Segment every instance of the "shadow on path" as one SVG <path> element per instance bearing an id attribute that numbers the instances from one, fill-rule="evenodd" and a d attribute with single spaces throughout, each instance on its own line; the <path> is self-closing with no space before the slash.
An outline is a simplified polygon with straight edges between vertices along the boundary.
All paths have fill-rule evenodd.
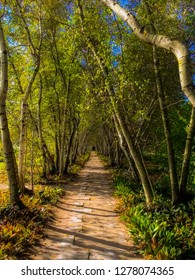
<path id="1" fill-rule="evenodd" d="M 115 210 L 117 204 L 117 200 L 113 195 L 112 183 L 111 176 L 98 157 L 93 151 L 90 158 L 75 180 L 65 187 L 66 194 L 56 207 L 54 207 L 55 211 L 54 215 L 55 219 L 45 230 L 46 238 L 40 241 L 40 246 L 33 249 L 31 259 L 53 259 L 76 260 L 96 260 L 100 259 L 115 260 L 142 259 L 136 253 L 136 248 L 133 243 L 124 224 L 120 219 Z"/>

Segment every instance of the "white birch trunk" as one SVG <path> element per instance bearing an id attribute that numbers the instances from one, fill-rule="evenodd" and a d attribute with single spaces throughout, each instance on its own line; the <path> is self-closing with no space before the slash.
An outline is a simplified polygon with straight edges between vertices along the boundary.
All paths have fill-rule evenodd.
<path id="1" fill-rule="evenodd" d="M 21 206 L 22 204 L 19 197 L 18 178 L 18 174 L 14 152 L 13 147 L 10 136 L 6 111 L 6 100 L 8 88 L 8 68 L 7 53 L 4 35 L 3 29 L 0 20 L 0 67 L 1 65 L 0 72 L 0 83 L 1 81 L 0 88 L 0 125 L 4 156 L 6 165 L 10 191 L 10 200 L 12 204 L 16 204 L 17 206 Z"/>

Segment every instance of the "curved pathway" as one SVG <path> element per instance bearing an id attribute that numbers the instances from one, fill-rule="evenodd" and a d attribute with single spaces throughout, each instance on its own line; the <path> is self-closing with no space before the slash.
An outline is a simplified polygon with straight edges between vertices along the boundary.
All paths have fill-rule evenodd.
<path id="1" fill-rule="evenodd" d="M 115 211 L 117 200 L 113 195 L 112 180 L 111 176 L 95 153 L 93 151 L 89 160 L 84 167 L 79 173 L 77 178 L 67 186 L 65 187 L 66 193 L 57 205 L 55 211 L 55 216 L 54 220 L 46 229 L 46 238 L 33 254 L 31 259 L 84 260 L 116 260 L 141 259 L 136 254 L 134 245 L 130 238 L 127 229 Z"/>

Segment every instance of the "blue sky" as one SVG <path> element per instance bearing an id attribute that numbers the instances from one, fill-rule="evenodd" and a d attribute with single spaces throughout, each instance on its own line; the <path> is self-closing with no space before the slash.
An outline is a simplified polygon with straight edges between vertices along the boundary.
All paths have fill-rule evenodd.
<path id="1" fill-rule="evenodd" d="M 129 1 L 127 0 L 120 0 L 119 3 L 122 3 L 120 4 L 125 5 L 129 3 Z"/>

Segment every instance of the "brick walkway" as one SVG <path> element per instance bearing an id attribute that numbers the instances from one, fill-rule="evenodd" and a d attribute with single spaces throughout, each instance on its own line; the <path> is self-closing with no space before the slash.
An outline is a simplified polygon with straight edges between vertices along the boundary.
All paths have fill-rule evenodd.
<path id="1" fill-rule="evenodd" d="M 117 200 L 113 195 L 111 176 L 105 168 L 94 152 L 93 152 L 88 162 L 79 174 L 78 178 L 68 186 L 66 186 L 66 194 L 56 207 L 55 212 L 55 221 L 50 225 L 48 225 L 46 230 L 47 238 L 43 240 L 40 247 L 32 254 L 32 259 L 83 260 L 117 260 L 140 259 L 135 252 L 135 248 L 129 237 L 128 231 L 116 212 L 115 208 L 117 204 Z"/>

